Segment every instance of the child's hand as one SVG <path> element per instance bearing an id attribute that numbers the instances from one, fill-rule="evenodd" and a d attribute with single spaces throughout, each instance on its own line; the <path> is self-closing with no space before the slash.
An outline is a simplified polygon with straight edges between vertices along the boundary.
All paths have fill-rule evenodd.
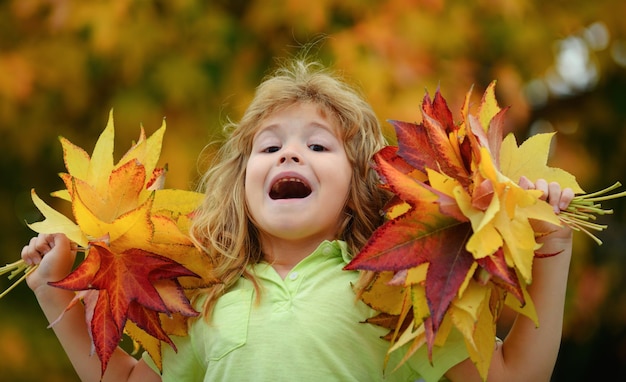
<path id="1" fill-rule="evenodd" d="M 544 192 L 540 199 L 547 201 L 553 208 L 556 214 L 567 208 L 574 197 L 574 191 L 570 188 L 561 189 L 561 186 L 555 182 L 548 183 L 543 179 L 538 179 L 534 184 L 526 177 L 522 176 L 519 181 L 519 185 L 524 189 L 536 189 Z"/>
<path id="2" fill-rule="evenodd" d="M 537 242 L 541 243 L 540 254 L 557 254 L 557 256 L 539 257 L 532 265 L 532 283 L 526 288 L 533 302 L 540 325 L 536 326 L 535 321 L 520 316 L 512 326 L 503 343 L 496 346 L 489 369 L 489 380 L 500 381 L 522 380 L 541 381 L 549 381 L 555 364 L 562 332 L 564 304 L 572 250 L 572 230 L 564 224 L 558 226 L 546 222 L 533 220 L 532 224 L 536 232 L 550 232 L 537 238 Z M 543 192 L 541 198 L 551 205 L 556 213 L 567 208 L 574 197 L 574 191 L 569 188 L 562 189 L 558 183 L 547 183 L 543 178 L 534 183 L 522 176 L 518 184 L 524 189 L 536 189 Z M 480 381 L 481 379 L 473 364 L 469 358 L 451 369 L 446 375 L 451 381 Z"/>
<path id="3" fill-rule="evenodd" d="M 544 192 L 540 199 L 545 201 L 551 205 L 557 214 L 566 209 L 575 196 L 573 190 L 569 188 L 562 189 L 560 185 L 555 182 L 547 183 L 544 179 L 540 179 L 533 183 L 527 178 L 523 176 L 520 178 L 519 185 L 524 189 L 536 189 Z M 533 227 L 539 232 L 550 232 L 550 234 L 538 238 L 537 241 L 545 243 L 541 250 L 542 253 L 555 253 L 560 251 L 559 247 L 563 244 L 560 239 L 570 241 L 572 237 L 572 229 L 565 225 L 560 226 L 555 226 L 545 222 L 533 222 Z M 551 252 L 553 245 L 556 252 Z"/>
<path id="4" fill-rule="evenodd" d="M 51 281 L 58 281 L 65 277 L 72 269 L 77 251 L 77 246 L 73 243 L 63 234 L 39 234 L 38 236 L 31 238 L 30 242 L 22 249 L 21 256 L 24 261 L 30 265 L 38 264 L 38 268 L 26 278 L 28 286 L 34 291 Z"/>

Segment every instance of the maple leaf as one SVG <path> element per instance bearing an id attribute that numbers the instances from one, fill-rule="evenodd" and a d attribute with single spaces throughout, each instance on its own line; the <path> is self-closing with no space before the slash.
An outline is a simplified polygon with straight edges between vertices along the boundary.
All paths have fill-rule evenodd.
<path id="1" fill-rule="evenodd" d="M 121 339 L 127 318 L 155 337 L 174 346 L 160 327 L 157 312 L 169 314 L 174 312 L 189 316 L 197 315 L 185 297 L 181 285 L 171 279 L 183 276 L 195 276 L 195 274 L 179 264 L 165 257 L 137 249 L 129 249 L 121 253 L 113 253 L 104 242 L 92 242 L 87 256 L 72 273 L 62 280 L 49 284 L 64 289 L 76 291 L 93 289 L 99 292 L 90 327 L 98 355 L 101 361 L 103 374 L 113 351 Z M 169 294 L 160 293 L 153 283 L 169 279 Z"/>
<path id="2" fill-rule="evenodd" d="M 548 182 L 556 182 L 562 185 L 562 187 L 570 187 L 577 194 L 584 193 L 584 191 L 579 185 L 573 175 L 561 169 L 547 166 L 548 155 L 550 151 L 550 145 L 555 133 L 540 133 L 530 137 L 518 147 L 514 134 L 509 134 L 502 143 L 502 150 L 500 154 L 500 172 L 517 184 L 521 176 L 529 177 L 531 181 L 535 181 L 540 178 L 544 179 Z"/>
<path id="3" fill-rule="evenodd" d="M 588 233 L 589 229 L 601 230 L 606 227 L 587 222 L 594 214 L 611 213 L 597 206 L 598 201 L 626 195 L 626 193 L 602 196 L 613 188 L 588 196 L 577 194 L 567 211 L 557 215 L 549 204 L 541 199 L 541 191 L 522 189 L 518 184 L 520 177 L 557 182 L 579 194 L 584 193 L 573 176 L 561 169 L 549 167 L 547 162 L 552 134 L 535 135 L 518 146 L 512 133 L 503 139 L 504 119 L 508 108 L 501 108 L 495 100 L 495 80 L 487 88 L 475 114 L 470 111 L 470 90 L 461 109 L 461 122 L 455 125 L 445 100 L 438 89 L 432 101 L 427 93 L 421 105 L 422 123 L 390 121 L 396 131 L 398 146 L 387 146 L 374 155 L 373 167 L 380 177 L 382 187 L 392 192 L 394 196 L 384 210 L 386 219 L 344 269 L 374 271 L 374 280 L 359 295 L 364 302 L 381 313 L 370 321 L 389 329 L 390 352 L 407 345 L 408 351 L 402 363 L 422 346 L 427 346 L 429 357 L 436 346 L 445 347 L 452 326 L 462 333 L 470 356 L 484 380 L 489 367 L 495 334 L 495 323 L 503 307 L 509 306 L 538 323 L 537 316 L 526 287 L 532 282 L 532 265 L 539 248 L 536 237 L 544 234 L 533 229 L 532 221 L 539 220 L 558 225 L 565 224 Z"/>
<path id="4" fill-rule="evenodd" d="M 396 121 L 390 121 L 395 128 L 398 140 L 398 156 L 402 157 L 405 161 L 417 169 L 423 171 L 428 168 L 446 173 L 465 184 L 470 180 L 461 155 L 457 139 L 450 139 L 458 129 L 452 121 L 452 115 L 439 91 L 437 91 L 433 101 L 426 95 L 422 104 L 423 123 L 418 124 Z M 415 147 L 420 147 L 420 150 L 415 150 Z"/>
<path id="5" fill-rule="evenodd" d="M 67 173 L 59 174 L 66 188 L 51 194 L 71 203 L 73 220 L 58 212 L 43 201 L 32 191 L 33 202 L 44 216 L 44 221 L 28 224 L 32 229 L 41 233 L 63 232 L 85 252 L 85 257 L 66 278 L 51 285 L 76 291 L 76 298 L 69 304 L 68 309 L 82 299 L 85 306 L 85 316 L 93 343 L 93 350 L 101 360 L 103 373 L 113 351 L 125 332 L 137 345 L 144 347 L 157 365 L 161 367 L 161 342 L 173 346 L 169 334 L 186 335 L 187 327 L 186 318 L 198 315 L 189 303 L 186 291 L 218 282 L 211 276 L 212 264 L 208 256 L 195 247 L 188 234 L 192 214 L 203 198 L 202 194 L 190 191 L 163 188 L 167 167 L 157 167 L 165 129 L 165 123 L 148 138 L 141 126 L 139 138 L 116 164 L 113 158 L 114 125 L 111 111 L 106 127 L 99 136 L 91 155 L 65 138 L 60 138 Z M 19 261 L 10 267 L 30 273 L 34 267 L 22 266 Z"/>

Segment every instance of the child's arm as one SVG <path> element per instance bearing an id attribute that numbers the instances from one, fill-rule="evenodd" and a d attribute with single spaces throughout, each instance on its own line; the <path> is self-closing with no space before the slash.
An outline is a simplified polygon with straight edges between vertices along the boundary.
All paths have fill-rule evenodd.
<path id="1" fill-rule="evenodd" d="M 544 243 L 539 253 L 560 253 L 555 256 L 535 259 L 533 270 L 533 280 L 528 289 L 535 306 L 539 322 L 539 328 L 527 317 L 519 315 L 503 343 L 495 345 L 496 349 L 493 355 L 487 381 L 549 381 L 556 362 L 561 340 L 566 288 L 572 249 L 572 231 L 567 227 L 551 227 L 557 230 L 536 241 Z M 557 210 L 566 208 L 574 196 L 571 189 L 562 190 L 557 183 L 548 184 L 541 179 L 534 185 L 523 178 L 519 184 L 525 188 L 534 188 L 544 191 L 544 198 Z M 450 370 L 446 375 L 451 381 L 481 381 L 478 373 L 471 360 L 467 359 Z"/>
<path id="2" fill-rule="evenodd" d="M 64 277 L 71 271 L 76 253 L 66 236 L 62 234 L 41 234 L 32 238 L 29 244 L 22 249 L 22 258 L 29 264 L 39 264 L 38 268 L 27 278 L 27 283 L 34 293 L 41 307 L 49 322 L 56 320 L 74 297 L 74 292 L 47 285 L 48 281 L 58 281 Z M 73 308 L 66 312 L 61 320 L 52 327 L 81 380 L 86 381 L 100 381 L 101 369 L 100 360 L 94 355 L 90 357 L 91 340 L 88 334 L 85 318 L 85 312 L 81 304 L 76 304 Z M 156 382 L 162 379 L 153 371 L 141 360 L 137 360 L 119 348 L 112 355 L 102 381 L 127 381 Z"/>

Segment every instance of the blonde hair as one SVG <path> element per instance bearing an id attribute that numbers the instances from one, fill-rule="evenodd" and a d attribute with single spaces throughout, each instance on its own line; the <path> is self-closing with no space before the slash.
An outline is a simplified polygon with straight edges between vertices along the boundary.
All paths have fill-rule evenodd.
<path id="1" fill-rule="evenodd" d="M 203 314 L 207 319 L 216 300 L 242 276 L 251 279 L 259 289 L 254 276 L 247 271 L 247 265 L 259 262 L 263 257 L 257 229 L 250 220 L 244 192 L 245 169 L 252 149 L 253 138 L 261 122 L 275 111 L 298 102 L 313 102 L 337 119 L 347 155 L 353 169 L 350 191 L 337 238 L 345 241 L 354 255 L 359 250 L 382 221 L 380 211 L 387 200 L 387 193 L 379 188 L 378 175 L 370 168 L 370 161 L 373 154 L 384 146 L 385 142 L 380 125 L 371 107 L 354 88 L 326 70 L 320 64 L 300 59 L 294 59 L 279 68 L 259 85 L 253 99 L 239 122 L 226 124 L 225 131 L 230 135 L 217 154 L 217 161 L 203 176 L 200 183 L 200 190 L 205 193 L 204 201 L 197 211 L 191 230 L 191 235 L 196 245 L 209 255 L 214 265 L 214 276 L 222 282 L 201 292 L 209 294 L 203 305 Z"/>

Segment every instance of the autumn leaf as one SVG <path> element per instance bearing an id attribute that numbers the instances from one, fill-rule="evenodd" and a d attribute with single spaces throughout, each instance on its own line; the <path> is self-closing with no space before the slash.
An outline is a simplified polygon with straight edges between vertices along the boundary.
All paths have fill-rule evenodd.
<path id="1" fill-rule="evenodd" d="M 390 121 L 395 128 L 398 139 L 398 155 L 415 168 L 422 171 L 428 168 L 446 173 L 465 184 L 467 184 L 468 173 L 463 163 L 457 141 L 449 139 L 457 129 L 452 120 L 452 115 L 438 90 L 433 101 L 426 95 L 422 104 L 422 114 L 425 122 L 417 124 L 395 121 Z M 420 150 L 415 150 L 415 147 L 420 147 Z"/>
<path id="2" fill-rule="evenodd" d="M 168 294 L 159 293 L 154 283 L 183 276 L 196 276 L 192 272 L 167 258 L 137 249 L 130 249 L 122 253 L 112 253 L 105 243 L 92 242 L 87 256 L 73 272 L 62 280 L 49 284 L 65 289 L 76 291 L 92 289 L 98 290 L 99 294 L 91 324 L 91 332 L 95 340 L 96 350 L 102 363 L 102 372 L 104 372 L 111 354 L 121 339 L 127 319 L 131 319 L 135 324 L 153 336 L 173 345 L 161 328 L 156 313 L 172 314 L 174 312 L 189 316 L 197 315 L 186 298 L 180 285 L 175 281 L 170 281 Z"/>
<path id="3" fill-rule="evenodd" d="M 496 321 L 505 305 L 538 322 L 534 306 L 527 289 L 532 281 L 532 265 L 539 248 L 536 237 L 546 233 L 534 231 L 532 221 L 541 220 L 555 225 L 564 224 L 583 230 L 605 228 L 582 220 L 592 218 L 594 214 L 607 213 L 594 203 L 604 199 L 603 192 L 587 197 L 577 196 L 568 210 L 557 215 L 550 205 L 541 199 L 541 191 L 522 189 L 518 184 L 520 177 L 558 182 L 562 187 L 571 187 L 577 194 L 584 193 L 573 176 L 561 169 L 549 167 L 547 162 L 552 134 L 535 135 L 518 146 L 512 133 L 503 139 L 504 119 L 508 108 L 500 108 L 495 97 L 495 81 L 487 88 L 475 114 L 470 109 L 470 90 L 461 109 L 461 122 L 455 125 L 445 100 L 438 90 L 432 100 L 427 93 L 421 105 L 422 123 L 411 123 L 392 120 L 399 146 L 387 146 L 374 155 L 373 167 L 380 177 L 382 187 L 393 193 L 393 198 L 385 208 L 386 221 L 375 231 L 362 249 L 345 268 L 374 272 L 374 281 L 358 295 L 364 302 L 381 313 L 370 321 L 389 329 L 390 352 L 409 346 L 404 361 L 425 345 L 431 358 L 435 347 L 447 347 L 448 334 L 453 326 L 463 335 L 466 347 L 482 378 L 486 379 L 492 355 Z M 622 192 L 608 197 L 625 196 Z"/>
<path id="4" fill-rule="evenodd" d="M 113 159 L 114 123 L 110 112 L 108 123 L 98 139 L 91 155 L 65 138 L 60 138 L 67 172 L 59 174 L 66 188 L 51 194 L 71 203 L 72 218 L 67 217 L 48 205 L 32 191 L 33 202 L 45 217 L 44 221 L 28 224 L 32 229 L 41 233 L 65 233 L 86 256 L 66 278 L 51 285 L 78 292 L 68 309 L 80 300 L 84 301 L 86 319 L 94 350 L 100 359 L 103 374 L 110 357 L 125 332 L 138 345 L 142 345 L 160 368 L 161 362 L 161 342 L 173 346 L 169 334 L 186 335 L 187 327 L 186 318 L 199 314 L 190 305 L 186 292 L 199 287 L 205 287 L 217 282 L 211 275 L 212 263 L 208 256 L 195 247 L 188 234 L 193 213 L 203 198 L 202 194 L 190 191 L 163 188 L 167 168 L 157 167 L 166 123 L 148 138 L 142 126 L 138 139 L 116 164 Z M 28 267 L 19 261 L 1 270 L 31 272 L 36 266 Z M 54 323 L 62 319 L 62 314 Z"/>
<path id="5" fill-rule="evenodd" d="M 84 247 L 87 245 L 88 241 L 80 227 L 70 219 L 65 216 L 48 205 L 36 194 L 35 190 L 31 190 L 31 196 L 35 205 L 43 215 L 45 219 L 42 221 L 29 224 L 29 227 L 36 232 L 52 234 L 52 233 L 61 232 L 65 233 L 69 239 Z"/>
<path id="6" fill-rule="evenodd" d="M 585 192 L 578 184 L 574 176 L 564 170 L 547 166 L 548 155 L 550 151 L 550 145 L 555 133 L 541 133 L 530 137 L 518 147 L 514 134 L 509 134 L 502 143 L 502 150 L 500 156 L 500 172 L 517 184 L 521 176 L 529 177 L 531 181 L 535 181 L 540 178 L 544 179 L 548 182 L 556 182 L 562 185 L 562 187 L 570 187 L 577 195 Z"/>

